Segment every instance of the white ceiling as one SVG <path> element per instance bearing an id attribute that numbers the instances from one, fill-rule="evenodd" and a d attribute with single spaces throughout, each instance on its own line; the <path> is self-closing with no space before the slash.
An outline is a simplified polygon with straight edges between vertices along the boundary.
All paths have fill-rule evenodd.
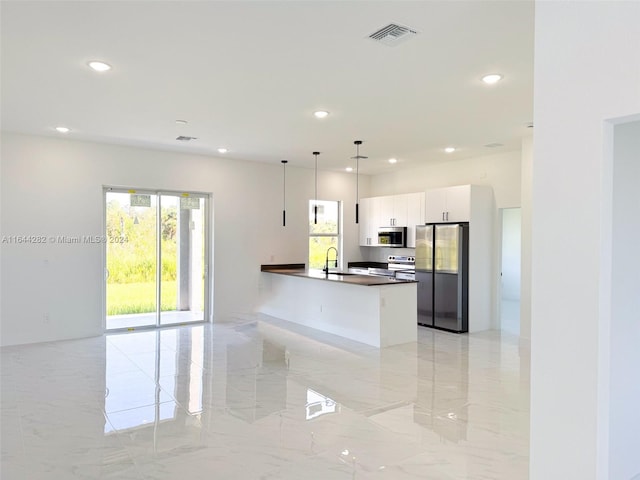
<path id="1" fill-rule="evenodd" d="M 533 114 L 533 1 L 264 1 L 190 2 L 113 1 L 49 2 L 3 1 L 1 6 L 2 128 L 8 131 L 61 136 L 53 128 L 61 124 L 72 129 L 67 138 L 216 155 L 218 146 L 229 147 L 228 158 L 273 162 L 288 159 L 291 165 L 313 167 L 313 150 L 320 150 L 319 168 L 339 170 L 353 164 L 354 140 L 362 140 L 360 172 L 374 174 L 423 162 L 440 162 L 518 149 Z M 368 35 L 394 21 L 418 30 L 420 34 L 393 48 L 368 39 Z M 87 61 L 98 59 L 114 66 L 110 72 L 99 74 L 87 68 Z M 479 78 L 493 72 L 503 73 L 505 79 L 494 87 L 483 84 Z M 316 120 L 311 113 L 321 108 L 332 113 L 324 120 Z M 178 134 L 199 138 L 188 143 L 176 141 Z M 445 155 L 443 147 L 455 145 L 459 151 Z M 505 145 L 494 149 L 483 146 L 492 142 Z M 399 160 L 394 167 L 386 161 L 392 156 Z M 189 121 L 187 126 L 174 123 L 177 118 Z"/>

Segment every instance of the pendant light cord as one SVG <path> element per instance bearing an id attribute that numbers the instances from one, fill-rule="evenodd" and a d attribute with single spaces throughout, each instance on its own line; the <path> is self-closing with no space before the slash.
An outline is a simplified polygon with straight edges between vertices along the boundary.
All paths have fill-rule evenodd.
<path id="1" fill-rule="evenodd" d="M 365 157 L 361 157 L 359 153 L 359 146 L 363 143 L 359 139 L 353 142 L 356 146 L 356 192 L 355 216 L 355 223 L 358 224 L 359 222 L 359 162 L 360 158 L 367 158 Z"/>

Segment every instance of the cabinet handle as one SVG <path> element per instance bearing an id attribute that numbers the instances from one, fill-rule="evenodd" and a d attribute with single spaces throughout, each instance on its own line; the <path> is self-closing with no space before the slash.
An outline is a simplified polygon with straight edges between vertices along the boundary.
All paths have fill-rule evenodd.
<path id="1" fill-rule="evenodd" d="M 446 212 L 446 220 L 449 221 L 449 212 Z"/>
<path id="2" fill-rule="evenodd" d="M 442 212 L 442 221 L 445 221 L 445 212 Z"/>

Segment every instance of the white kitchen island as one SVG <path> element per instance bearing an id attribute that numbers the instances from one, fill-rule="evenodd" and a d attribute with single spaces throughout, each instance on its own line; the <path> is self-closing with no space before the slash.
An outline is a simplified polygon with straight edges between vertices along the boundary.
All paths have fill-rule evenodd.
<path id="1" fill-rule="evenodd" d="M 377 347 L 381 347 L 417 341 L 417 282 L 364 275 L 347 275 L 331 274 L 327 276 L 322 272 L 308 271 L 303 268 L 291 268 L 263 265 L 261 276 L 261 299 L 257 310 L 265 314 Z"/>

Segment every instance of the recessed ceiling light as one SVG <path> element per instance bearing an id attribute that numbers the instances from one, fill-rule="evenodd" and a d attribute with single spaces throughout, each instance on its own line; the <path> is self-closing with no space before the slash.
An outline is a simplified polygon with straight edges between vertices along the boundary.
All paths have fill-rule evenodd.
<path id="1" fill-rule="evenodd" d="M 222 154 L 227 153 L 228 151 L 228 149 L 223 147 L 221 147 L 217 149 L 218 152 Z"/>
<path id="2" fill-rule="evenodd" d="M 453 147 L 447 147 L 443 150 L 447 153 L 453 153 L 456 149 Z"/>
<path id="3" fill-rule="evenodd" d="M 91 68 L 95 71 L 100 72 L 104 72 L 109 70 L 112 68 L 109 64 L 99 61 L 90 61 L 88 64 L 90 68 Z"/>
<path id="4" fill-rule="evenodd" d="M 70 128 L 61 126 L 57 127 L 55 127 L 55 130 L 60 133 L 65 133 L 65 134 L 70 132 Z"/>
<path id="5" fill-rule="evenodd" d="M 329 112 L 325 111 L 317 111 L 313 113 L 315 117 L 321 119 L 326 118 L 329 114 Z"/>
<path id="6" fill-rule="evenodd" d="M 345 171 L 346 170 L 348 172 L 352 172 L 353 170 L 353 168 L 351 167 L 346 167 Z"/>
<path id="7" fill-rule="evenodd" d="M 393 164 L 397 163 L 397 159 L 395 158 L 391 158 L 387 161 L 392 164 Z"/>
<path id="8" fill-rule="evenodd" d="M 501 80 L 503 76 L 499 74 L 489 74 L 482 77 L 482 81 L 487 84 L 494 84 Z"/>
<path id="9" fill-rule="evenodd" d="M 181 125 L 186 125 L 189 123 L 185 120 L 181 120 L 179 119 L 174 121 L 176 122 L 174 123 Z"/>

